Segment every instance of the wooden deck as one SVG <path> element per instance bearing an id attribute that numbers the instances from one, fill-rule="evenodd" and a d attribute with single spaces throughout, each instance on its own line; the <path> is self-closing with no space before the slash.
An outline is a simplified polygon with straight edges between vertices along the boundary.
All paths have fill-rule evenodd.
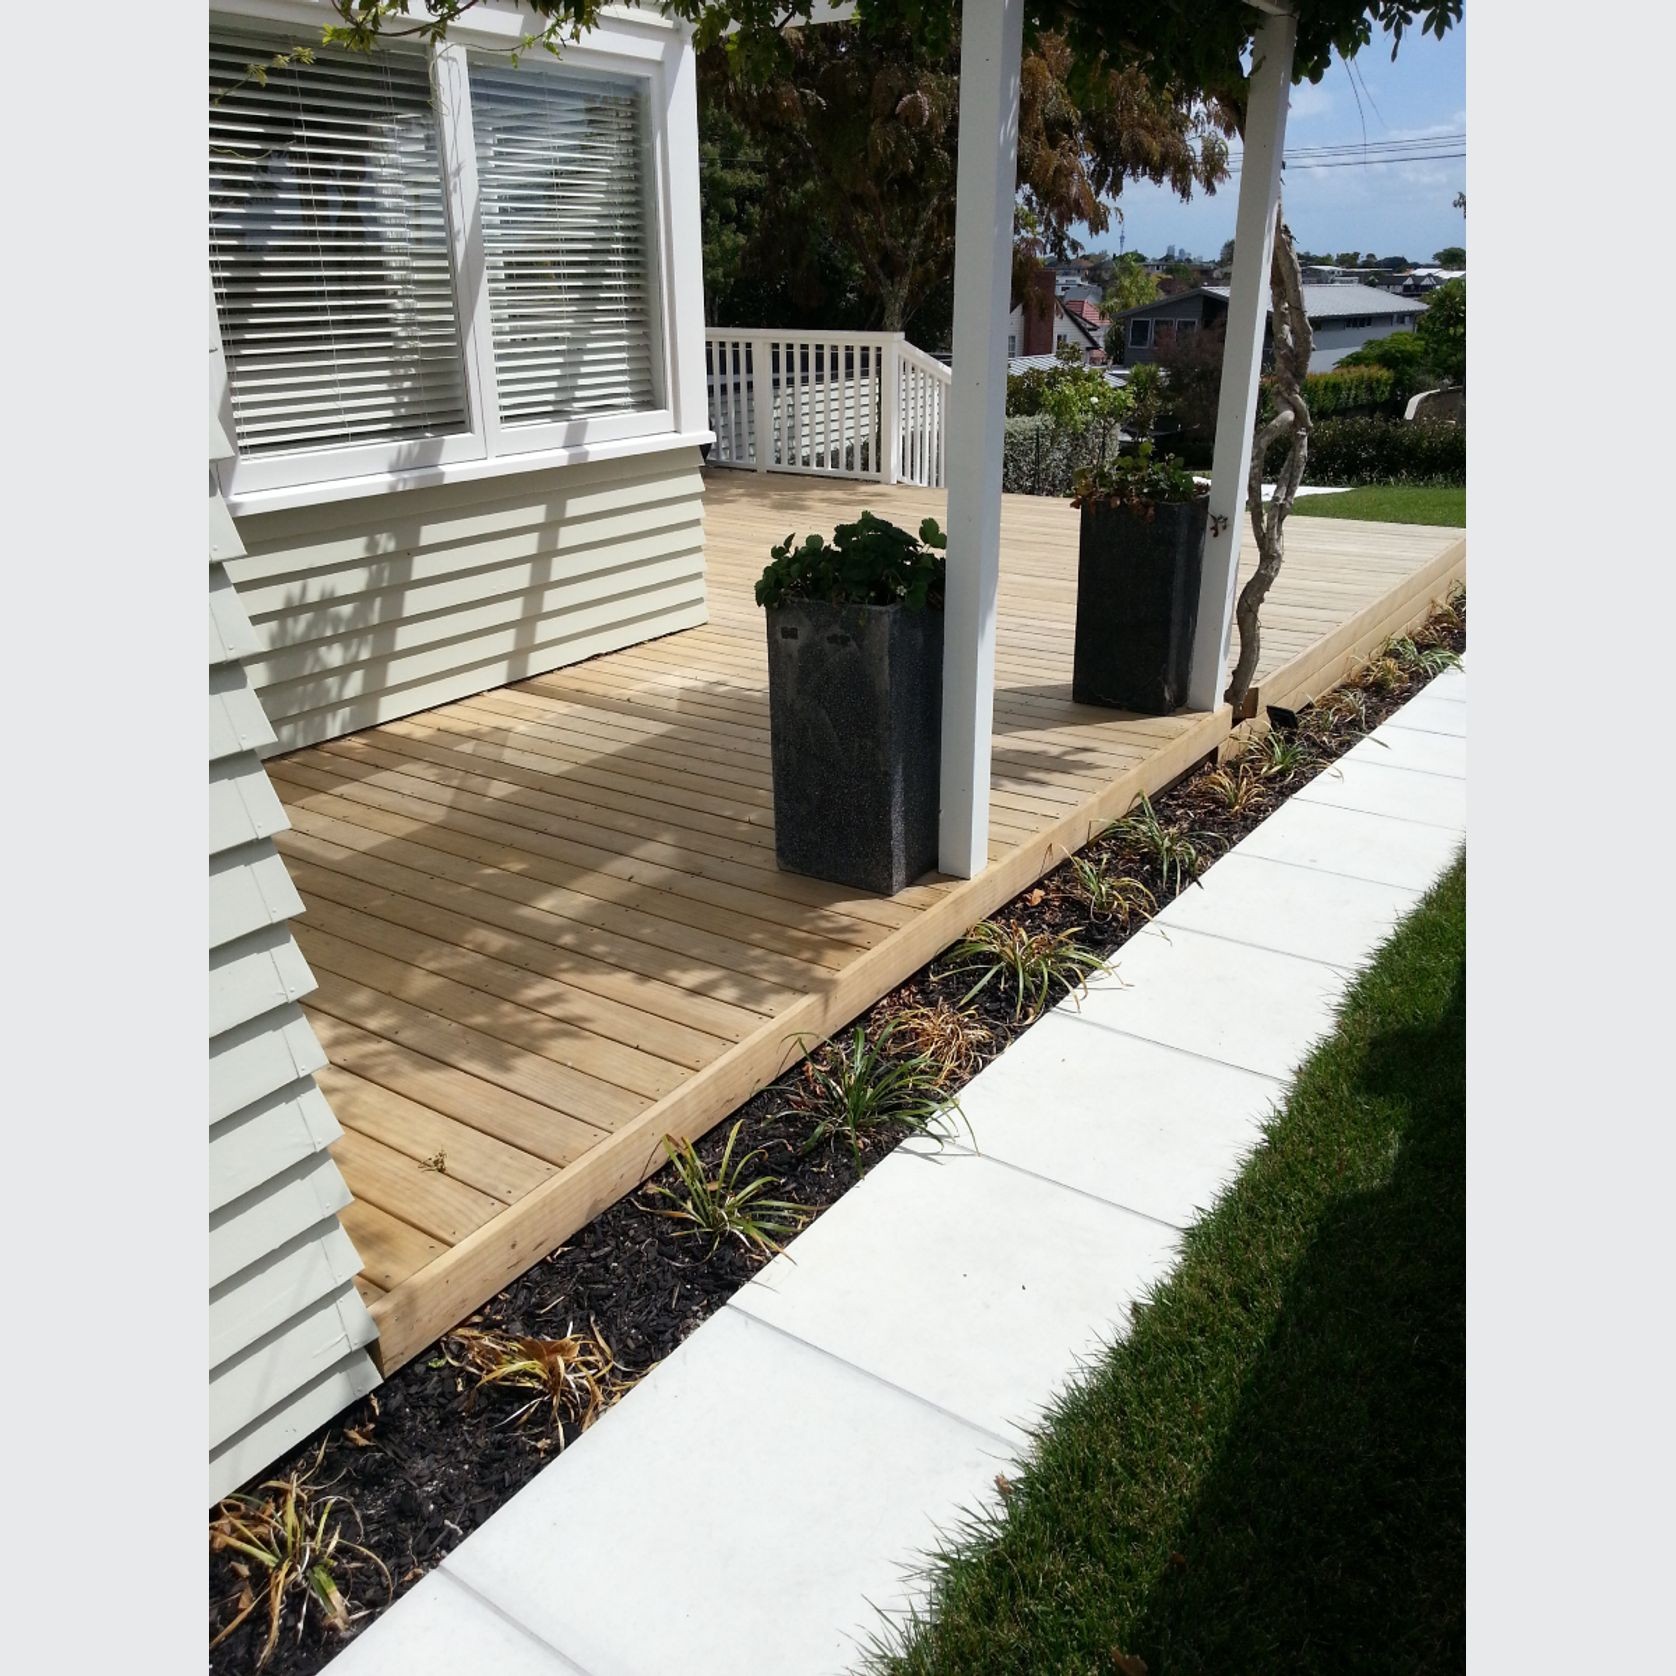
<path id="1" fill-rule="evenodd" d="M 294 826 L 277 840 L 307 905 L 294 930 L 320 984 L 305 1007 L 332 1063 L 319 1078 L 345 1130 L 334 1152 L 356 1200 L 343 1219 L 367 1265 L 363 1276 L 386 1371 L 402 1363 L 627 1191 L 661 1162 L 661 1136 L 704 1132 L 798 1056 L 797 1042 L 835 1030 L 1076 847 L 1096 828 L 1218 747 L 1228 732 L 1228 711 L 1149 720 L 1069 702 L 1077 514 L 1063 501 L 1008 496 L 1004 507 L 990 867 L 974 881 L 933 878 L 889 900 L 782 873 L 774 867 L 763 629 L 750 589 L 775 539 L 845 521 L 867 505 L 905 525 L 945 511 L 942 492 L 713 472 L 705 495 L 710 624 L 270 761 L 269 769 Z M 1336 681 L 1349 659 L 1416 619 L 1466 566 L 1458 531 L 1309 519 L 1288 524 L 1288 562 L 1269 604 L 1261 680 L 1265 700 L 1291 703 Z"/>

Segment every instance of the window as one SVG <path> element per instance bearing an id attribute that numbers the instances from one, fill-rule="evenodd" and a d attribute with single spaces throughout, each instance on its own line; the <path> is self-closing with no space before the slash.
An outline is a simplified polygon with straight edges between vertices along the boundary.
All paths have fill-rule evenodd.
<path id="1" fill-rule="evenodd" d="M 1342 317 L 1336 324 L 1346 328 L 1356 329 L 1371 327 L 1375 318 L 1371 315 L 1355 315 Z"/>
<path id="2" fill-rule="evenodd" d="M 245 25 L 212 28 L 210 51 L 210 266 L 237 453 L 232 492 L 297 486 L 463 460 L 484 460 L 675 430 L 661 311 L 659 185 L 654 155 L 652 74 L 623 73 L 609 52 L 578 50 L 559 63 L 531 54 L 513 69 L 504 57 L 449 43 L 430 52 L 393 43 L 368 56 L 318 49 L 313 63 L 246 73 L 290 41 Z M 624 51 L 629 73 L 656 63 Z"/>
<path id="3" fill-rule="evenodd" d="M 1017 353 L 1017 338 L 1016 334 L 1009 334 L 1007 338 L 1007 348 L 1006 352 L 1009 359 L 1016 357 Z"/>
<path id="4" fill-rule="evenodd" d="M 1176 322 L 1176 336 L 1183 336 L 1191 333 L 1198 329 L 1198 321 L 1190 319 L 1184 319 Z"/>
<path id="5" fill-rule="evenodd" d="M 209 255 L 222 341 L 230 375 L 235 440 L 242 457 L 438 436 L 467 429 L 467 407 L 443 188 L 427 66 L 418 55 L 387 53 L 374 58 L 321 56 L 317 65 L 270 72 L 265 85 L 244 77 L 247 64 L 271 49 L 261 37 L 214 35 L 210 47 Z"/>
<path id="6" fill-rule="evenodd" d="M 1131 347 L 1140 348 L 1149 347 L 1152 342 L 1152 321 L 1144 318 L 1135 318 L 1130 321 L 1129 330 L 1129 342 Z"/>
<path id="7" fill-rule="evenodd" d="M 518 67 L 472 61 L 469 76 L 493 343 L 495 385 L 502 426 L 548 423 L 596 413 L 637 412 L 656 406 L 642 102 L 635 82 L 552 72 L 525 62 Z"/>

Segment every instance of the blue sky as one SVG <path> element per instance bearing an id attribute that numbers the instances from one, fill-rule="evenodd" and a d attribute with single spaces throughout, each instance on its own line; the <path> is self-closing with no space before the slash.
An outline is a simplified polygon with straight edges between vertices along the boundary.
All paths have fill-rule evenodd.
<path id="1" fill-rule="evenodd" d="M 1295 86 L 1288 121 L 1287 148 L 1383 141 L 1466 131 L 1465 30 L 1458 25 L 1441 40 L 1409 33 L 1393 63 L 1387 37 L 1378 37 L 1356 60 L 1357 82 L 1338 60 L 1320 84 Z M 1466 159 L 1337 168 L 1287 168 L 1284 212 L 1301 249 L 1335 252 L 1352 248 L 1425 261 L 1441 246 L 1465 243 L 1463 217 L 1450 204 L 1465 182 Z M 1234 229 L 1238 182 L 1235 176 L 1210 197 L 1198 193 L 1189 204 L 1147 182 L 1126 187 L 1121 197 L 1127 246 L 1155 258 L 1172 242 L 1194 255 L 1213 258 Z M 1108 232 L 1091 238 L 1079 228 L 1089 249 L 1118 249 L 1120 232 L 1115 215 Z"/>

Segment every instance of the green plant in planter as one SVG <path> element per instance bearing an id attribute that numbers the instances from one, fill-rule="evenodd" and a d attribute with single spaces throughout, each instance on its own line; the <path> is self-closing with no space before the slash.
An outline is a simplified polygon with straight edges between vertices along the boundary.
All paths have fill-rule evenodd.
<path id="1" fill-rule="evenodd" d="M 1151 440 L 1141 441 L 1132 455 L 1121 455 L 1098 467 L 1077 473 L 1072 504 L 1080 508 L 1086 505 L 1121 506 L 1149 517 L 1157 505 L 1186 504 L 1208 497 L 1209 486 L 1199 482 L 1176 455 L 1157 458 Z"/>
<path id="2" fill-rule="evenodd" d="M 917 536 L 864 510 L 856 521 L 836 526 L 831 543 L 812 533 L 799 545 L 794 533 L 772 549 L 771 560 L 754 587 L 757 605 L 770 609 L 794 599 L 818 600 L 831 604 L 902 605 L 910 611 L 941 610 L 944 598 L 946 536 L 934 518 L 923 519 Z"/>

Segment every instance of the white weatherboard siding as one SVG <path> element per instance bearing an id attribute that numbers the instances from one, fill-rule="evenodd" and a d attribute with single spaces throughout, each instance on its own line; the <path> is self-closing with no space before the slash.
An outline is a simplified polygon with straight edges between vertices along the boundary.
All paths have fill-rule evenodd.
<path id="1" fill-rule="evenodd" d="M 303 906 L 270 837 L 287 823 L 260 760 L 275 738 L 243 664 L 261 645 L 225 572 L 238 544 L 212 478 L 209 583 L 209 1122 L 209 1498 L 221 1497 L 379 1382 L 368 1348 L 376 1332 L 353 1282 L 361 1263 L 337 1216 L 351 1197 L 327 1149 L 341 1132 L 312 1076 L 326 1059 L 295 1002 L 315 984 L 286 924 Z"/>
<path id="2" fill-rule="evenodd" d="M 245 553 L 226 564 L 253 629 L 256 646 L 244 665 L 283 750 L 308 745 L 706 621 L 700 462 L 697 449 L 678 449 L 242 517 L 237 522 Z"/>

